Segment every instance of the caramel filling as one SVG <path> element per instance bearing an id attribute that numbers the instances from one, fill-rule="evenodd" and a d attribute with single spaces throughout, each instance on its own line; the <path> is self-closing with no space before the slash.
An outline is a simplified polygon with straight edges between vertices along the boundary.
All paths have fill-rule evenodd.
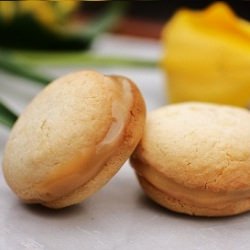
<path id="1" fill-rule="evenodd" d="M 141 161 L 141 160 L 133 158 L 131 161 L 132 164 L 136 170 L 137 174 L 143 178 L 152 185 L 160 191 L 176 199 L 192 205 L 194 206 L 201 207 L 217 209 L 222 209 L 230 204 L 229 203 L 238 201 L 243 199 L 250 198 L 250 190 L 239 190 L 232 192 L 213 192 L 204 188 L 204 190 L 187 187 L 184 184 L 182 185 L 174 181 L 147 163 Z"/>
<path id="2" fill-rule="evenodd" d="M 133 99 L 130 82 L 125 78 L 112 76 L 110 77 L 105 77 L 105 83 L 112 93 L 112 114 L 113 120 L 108 131 L 102 141 L 98 144 L 83 150 L 84 152 L 79 152 L 74 155 L 72 162 L 67 162 L 64 166 L 60 166 L 57 170 L 50 174 L 48 179 L 38 186 L 40 200 L 48 202 L 55 200 L 69 194 L 86 183 L 91 180 L 103 169 L 103 165 L 108 161 L 118 147 L 123 137 L 125 128 L 127 124 Z"/>

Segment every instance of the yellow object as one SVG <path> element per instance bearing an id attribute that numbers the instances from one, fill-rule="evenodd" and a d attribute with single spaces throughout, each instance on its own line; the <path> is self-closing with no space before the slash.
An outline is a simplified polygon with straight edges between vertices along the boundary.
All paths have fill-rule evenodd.
<path id="1" fill-rule="evenodd" d="M 18 8 L 19 12 L 19 14 L 30 14 L 39 22 L 44 25 L 49 27 L 52 26 L 56 25 L 58 17 L 54 7 L 51 3 L 50 1 L 20 1 Z"/>
<path id="2" fill-rule="evenodd" d="M 53 28 L 60 24 L 67 19 L 68 15 L 78 6 L 79 2 L 78 0 L 56 1 L 47 1 L 43 0 L 37 1 L 30 0 L 28 1 L 20 1 L 16 2 L 8 1 L 0 2 L 0 18 L 7 22 L 12 20 L 16 17 L 19 17 L 23 15 L 29 14 L 41 24 L 49 28 Z"/>
<path id="3" fill-rule="evenodd" d="M 1 18 L 7 22 L 11 21 L 15 13 L 15 3 L 11 1 L 0 1 L 0 18 Z"/>
<path id="4" fill-rule="evenodd" d="M 180 10 L 165 27 L 163 31 L 163 36 L 164 54 L 162 60 L 162 66 L 168 77 L 168 93 L 170 102 L 197 101 L 211 102 L 228 104 L 246 107 L 250 104 L 250 23 L 237 17 L 225 3 L 217 2 L 205 10 L 201 11 Z"/>

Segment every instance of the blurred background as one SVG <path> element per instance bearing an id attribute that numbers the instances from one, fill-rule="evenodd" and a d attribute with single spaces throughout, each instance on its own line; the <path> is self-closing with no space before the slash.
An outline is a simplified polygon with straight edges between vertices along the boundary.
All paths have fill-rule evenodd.
<path id="1" fill-rule="evenodd" d="M 196 10 L 200 10 L 205 8 L 213 3 L 219 1 L 211 0 L 194 1 L 192 0 L 177 0 L 175 1 L 135 1 L 131 2 L 126 13 L 125 18 L 121 22 L 117 28 L 116 26 L 116 31 L 130 35 L 134 35 L 138 36 L 149 37 L 159 39 L 161 35 L 161 30 L 164 25 L 173 15 L 177 11 L 181 8 L 188 8 Z M 224 1 L 240 16 L 248 20 L 250 19 L 250 13 L 249 9 L 250 5 L 249 1 L 245 0 L 246 1 Z M 99 3 L 91 2 L 87 2 L 81 6 L 82 13 L 87 12 L 90 14 L 95 14 L 102 10 L 108 3 L 104 1 Z M 141 28 L 146 27 L 148 28 Z"/>
<path id="2" fill-rule="evenodd" d="M 31 87 L 35 83 L 43 87 L 57 77 L 73 70 L 89 68 L 106 72 L 127 74 L 140 83 L 146 71 L 154 72 L 155 77 L 152 84 L 159 86 L 156 90 L 145 91 L 146 86 L 153 88 L 150 84 L 142 84 L 142 91 L 150 101 L 159 100 L 158 104 L 152 105 L 152 108 L 169 103 L 188 101 L 200 101 L 227 104 L 245 107 L 249 107 L 250 101 L 250 23 L 249 1 L 187 1 L 79 1 L 75 0 L 67 1 L 23 1 L 0 1 L 0 98 L 2 115 L 10 114 L 11 97 L 5 97 L 9 87 L 3 77 L 16 76 L 14 82 L 29 80 Z M 23 84 L 11 88 L 18 95 Z M 9 117 L 13 120 L 17 117 L 13 114 Z M 23 108 L 14 108 L 19 113 Z"/>

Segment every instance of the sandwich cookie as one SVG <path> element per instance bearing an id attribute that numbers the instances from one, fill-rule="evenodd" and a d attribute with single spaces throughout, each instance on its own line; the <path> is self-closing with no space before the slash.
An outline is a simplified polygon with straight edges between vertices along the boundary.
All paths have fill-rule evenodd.
<path id="1" fill-rule="evenodd" d="M 19 118 L 13 128 L 6 146 L 3 163 L 4 177 L 11 188 L 25 203 L 39 203 L 52 208 L 60 208 L 81 202 L 99 189 L 117 172 L 133 151 L 142 136 L 145 117 L 145 107 L 143 98 L 135 84 L 127 78 L 120 76 L 108 76 L 92 71 L 81 71 L 67 75 L 56 80 L 49 85 L 40 93 L 34 99 Z"/>
<path id="2" fill-rule="evenodd" d="M 143 189 L 150 198 L 166 208 L 177 212 L 200 216 L 227 216 L 241 213 L 250 210 L 250 114 L 247 110 L 235 107 L 201 103 L 185 103 L 166 106 L 152 112 L 148 116 L 143 137 L 132 156 L 131 161 Z"/>

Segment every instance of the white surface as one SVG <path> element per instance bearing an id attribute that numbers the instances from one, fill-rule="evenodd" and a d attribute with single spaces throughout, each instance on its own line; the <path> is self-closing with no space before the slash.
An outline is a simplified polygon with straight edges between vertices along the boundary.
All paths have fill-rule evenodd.
<path id="1" fill-rule="evenodd" d="M 197 218 L 176 214 L 168 211 L 153 203 L 144 196 L 131 168 L 127 162 L 121 170 L 104 188 L 80 205 L 57 211 L 50 210 L 37 205 L 31 206 L 23 205 L 10 190 L 4 181 L 1 171 L 0 174 L 0 250 L 28 250 L 55 249 L 66 250 L 70 249 L 103 250 L 116 250 L 188 249 L 192 250 L 205 249 L 209 250 L 224 249 L 228 250 L 233 249 L 250 249 L 250 214 L 227 218 L 215 219 Z M 96 69 L 107 74 L 113 73 L 126 75 L 135 81 L 138 85 L 145 97 L 148 109 L 151 110 L 165 103 L 164 92 L 164 79 L 160 70 L 112 69 Z M 110 37 L 105 37 L 95 44 L 95 49 L 98 53 L 117 54 L 131 54 L 153 58 L 157 58 L 160 54 L 160 45 L 151 41 L 142 42 L 137 40 L 117 38 L 111 41 Z M 21 111 L 27 103 L 40 89 L 31 85 L 25 81 L 0 72 L 0 97 L 5 99 L 15 110 Z M 1 156 L 9 131 L 0 127 L 0 148 Z M 76 69 L 68 68 L 60 69 L 47 69 L 52 75 L 60 75 Z"/>

